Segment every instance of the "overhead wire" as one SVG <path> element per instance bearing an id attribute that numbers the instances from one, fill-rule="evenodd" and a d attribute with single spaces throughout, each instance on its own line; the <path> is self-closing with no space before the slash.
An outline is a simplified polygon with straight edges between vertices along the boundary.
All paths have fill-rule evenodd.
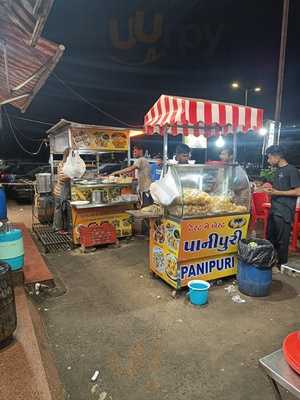
<path id="1" fill-rule="evenodd" d="M 99 107 L 92 103 L 78 92 L 69 85 L 55 73 L 53 71 L 52 75 L 63 85 L 71 92 L 77 97 L 81 99 L 84 102 L 102 114 L 112 119 L 121 124 L 127 126 L 125 127 L 140 129 L 144 127 L 141 125 L 133 125 L 126 122 L 120 119 L 105 111 Z"/>
<path id="2" fill-rule="evenodd" d="M 3 107 L 10 129 L 14 137 L 16 142 L 22 150 L 26 153 L 30 155 L 38 155 L 41 151 L 42 147 L 45 142 L 46 141 L 42 140 L 41 143 L 38 148 L 35 152 L 32 152 L 25 148 L 19 140 L 15 132 L 14 126 L 13 125 L 10 119 L 9 115 L 6 110 L 5 107 Z"/>
<path id="3" fill-rule="evenodd" d="M 9 114 L 11 118 L 16 119 L 22 120 L 35 123 L 40 124 L 46 125 L 49 126 L 53 126 L 54 124 L 55 123 L 51 123 L 37 120 L 23 117 L 20 117 L 13 114 L 8 113 L 8 116 Z"/>
<path id="4" fill-rule="evenodd" d="M 31 138 L 27 136 L 23 133 L 15 126 L 14 125 L 15 130 L 19 133 L 18 134 L 27 140 L 33 142 L 40 142 L 45 140 L 47 139 L 42 137 L 40 138 Z"/>

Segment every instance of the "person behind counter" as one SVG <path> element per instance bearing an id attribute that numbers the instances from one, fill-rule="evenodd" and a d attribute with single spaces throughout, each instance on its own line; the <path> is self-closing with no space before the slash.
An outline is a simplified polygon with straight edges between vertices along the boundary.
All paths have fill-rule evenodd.
<path id="1" fill-rule="evenodd" d="M 230 148 L 223 148 L 219 154 L 219 157 L 221 161 L 225 164 L 232 164 L 233 162 L 233 150 Z"/>
<path id="2" fill-rule="evenodd" d="M 151 164 L 151 181 L 154 182 L 160 180 L 160 179 L 162 175 L 163 165 L 163 159 L 161 155 L 160 154 L 154 157 L 155 161 L 155 163 Z"/>
<path id="3" fill-rule="evenodd" d="M 191 150 L 189 146 L 185 144 L 178 144 L 176 148 L 176 154 L 175 159 L 177 162 L 177 164 L 188 164 L 191 154 Z"/>
<path id="4" fill-rule="evenodd" d="M 71 198 L 70 187 L 70 178 L 64 174 L 63 169 L 68 157 L 71 150 L 70 148 L 66 148 L 63 154 L 63 160 L 59 164 L 57 168 L 57 181 L 53 191 L 55 204 L 54 209 L 53 230 L 62 234 L 67 233 L 69 227 L 68 202 Z"/>
<path id="5" fill-rule="evenodd" d="M 287 266 L 288 258 L 288 252 L 292 223 L 294 218 L 297 200 L 297 197 L 300 196 L 300 174 L 296 167 L 289 165 L 286 159 L 285 151 L 279 146 L 270 146 L 266 151 L 266 154 L 268 158 L 268 162 L 272 167 L 276 167 L 276 171 L 273 183 L 273 188 L 265 188 L 263 191 L 272 197 L 271 206 L 268 222 L 267 237 L 274 246 L 277 251 L 278 256 L 279 268 Z"/>
<path id="6" fill-rule="evenodd" d="M 111 175 L 125 175 L 136 170 L 138 171 L 138 190 L 141 206 L 144 207 L 153 204 L 153 200 L 150 193 L 151 177 L 151 170 L 150 165 L 148 161 L 144 156 L 144 148 L 138 144 L 134 146 L 133 155 L 136 159 L 133 165 L 121 170 L 115 172 Z"/>

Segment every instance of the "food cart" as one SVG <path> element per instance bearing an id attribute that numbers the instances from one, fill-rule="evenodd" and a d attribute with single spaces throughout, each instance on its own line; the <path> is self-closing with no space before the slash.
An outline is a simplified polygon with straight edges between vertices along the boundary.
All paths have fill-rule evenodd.
<path id="1" fill-rule="evenodd" d="M 173 193 L 177 191 L 174 201 L 164 209 L 163 215 L 159 218 L 150 218 L 150 236 L 149 267 L 152 272 L 176 289 L 186 286 L 191 279 L 212 280 L 237 274 L 237 243 L 246 236 L 250 215 L 250 186 L 246 172 L 237 164 L 232 165 L 170 165 L 168 171 L 168 181 Z M 162 135 L 164 140 L 164 166 L 167 167 L 167 148 L 168 134 L 218 136 L 241 131 L 246 133 L 250 130 L 256 131 L 262 127 L 263 119 L 263 110 L 236 105 L 162 95 L 145 117 L 145 132 L 150 135 L 157 133 Z"/>
<path id="2" fill-rule="evenodd" d="M 112 224 L 115 228 L 117 237 L 132 236 L 132 226 L 126 210 L 133 208 L 138 198 L 133 193 L 132 178 L 128 177 L 122 178 L 108 177 L 99 179 L 98 175 L 101 164 L 101 155 L 111 153 L 123 154 L 125 158 L 130 159 L 130 140 L 128 130 L 120 128 L 81 124 L 64 120 L 61 120 L 48 131 L 50 146 L 50 160 L 52 176 L 55 177 L 55 169 L 64 151 L 68 147 L 79 152 L 82 158 L 89 156 L 87 174 L 81 179 L 75 179 L 71 181 L 71 199 L 70 203 L 72 219 L 72 236 L 74 244 L 80 244 L 80 226 L 98 226 L 105 222 Z"/>

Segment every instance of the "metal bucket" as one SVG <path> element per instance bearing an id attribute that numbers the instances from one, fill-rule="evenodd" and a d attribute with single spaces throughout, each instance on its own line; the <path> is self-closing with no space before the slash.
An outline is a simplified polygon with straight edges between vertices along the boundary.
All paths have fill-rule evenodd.
<path id="1" fill-rule="evenodd" d="M 41 224 L 48 224 L 53 222 L 54 210 L 54 199 L 51 195 L 47 194 L 38 197 L 37 207 L 38 219 Z"/>
<path id="2" fill-rule="evenodd" d="M 49 193 L 52 191 L 51 180 L 51 174 L 49 173 L 38 173 L 40 174 L 36 174 L 36 182 L 37 192 L 41 194 L 45 193 Z"/>
<path id="3" fill-rule="evenodd" d="M 101 204 L 105 202 L 104 199 L 105 201 L 103 194 L 104 196 L 104 192 L 100 190 L 94 190 L 92 193 L 92 203 L 97 204 Z"/>

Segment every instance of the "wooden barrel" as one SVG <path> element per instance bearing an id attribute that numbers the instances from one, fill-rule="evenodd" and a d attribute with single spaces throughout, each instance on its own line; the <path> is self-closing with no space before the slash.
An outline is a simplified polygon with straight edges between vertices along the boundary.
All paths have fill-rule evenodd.
<path id="1" fill-rule="evenodd" d="M 15 302 L 14 289 L 12 284 L 11 273 L 11 269 L 6 263 L 1 263 L 0 266 L 0 348 L 5 346 L 10 343 L 17 325 L 17 319 Z"/>

